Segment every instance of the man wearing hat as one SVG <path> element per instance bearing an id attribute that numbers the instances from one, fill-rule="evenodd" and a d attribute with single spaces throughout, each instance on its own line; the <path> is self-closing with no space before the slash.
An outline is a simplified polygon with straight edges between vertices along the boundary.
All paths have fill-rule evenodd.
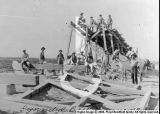
<path id="1" fill-rule="evenodd" d="M 86 24 L 86 19 L 84 18 L 83 13 L 80 13 L 80 16 L 78 20 L 78 25 L 79 25 L 83 28 L 85 28 L 86 27 L 85 22 Z"/>
<path id="2" fill-rule="evenodd" d="M 45 60 L 45 56 L 44 51 L 45 51 L 45 47 L 43 47 L 41 48 L 40 59 L 39 57 L 40 64 L 43 64 Z"/>
<path id="3" fill-rule="evenodd" d="M 61 70 L 63 75 L 63 68 L 64 56 L 62 53 L 62 50 L 59 50 L 59 55 L 58 53 L 57 58 L 58 64 L 62 66 L 62 69 Z"/>
<path id="4" fill-rule="evenodd" d="M 98 24 L 91 15 L 90 20 L 90 28 L 94 33 L 94 27 L 96 27 L 97 29 Z"/>
<path id="5" fill-rule="evenodd" d="M 102 30 L 100 29 L 102 29 L 102 24 L 105 25 L 106 25 L 105 21 L 101 14 L 99 15 L 98 24 L 98 29 Z"/>
<path id="6" fill-rule="evenodd" d="M 138 84 L 138 77 L 137 79 L 138 73 L 138 64 L 137 55 L 135 54 L 134 53 L 131 57 L 131 65 L 130 63 L 131 69 L 131 73 L 132 83 L 134 84 Z"/>

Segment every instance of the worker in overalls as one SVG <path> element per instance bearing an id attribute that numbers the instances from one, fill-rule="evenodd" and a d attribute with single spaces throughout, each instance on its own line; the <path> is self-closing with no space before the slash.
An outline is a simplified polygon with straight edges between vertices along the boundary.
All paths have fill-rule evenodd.
<path id="1" fill-rule="evenodd" d="M 80 16 L 78 20 L 78 25 L 85 29 L 86 28 L 86 24 L 84 23 L 86 23 L 86 19 L 84 18 L 83 13 L 80 13 Z"/>
<path id="2" fill-rule="evenodd" d="M 63 66 L 64 60 L 64 56 L 61 49 L 60 51 L 59 49 L 59 54 L 57 56 L 58 65 L 62 66 L 61 67 L 61 70 L 60 68 L 62 75 L 63 73 Z"/>
<path id="3" fill-rule="evenodd" d="M 108 15 L 107 25 L 107 29 L 112 29 L 113 20 L 112 19 L 111 15 Z"/>

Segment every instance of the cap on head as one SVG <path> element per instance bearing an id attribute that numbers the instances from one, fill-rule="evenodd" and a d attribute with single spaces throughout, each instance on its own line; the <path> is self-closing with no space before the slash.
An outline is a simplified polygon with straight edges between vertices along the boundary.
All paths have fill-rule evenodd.
<path id="1" fill-rule="evenodd" d="M 23 50 L 23 52 L 26 52 L 26 50 Z"/>
<path id="2" fill-rule="evenodd" d="M 42 47 L 41 50 L 45 50 L 45 47 Z"/>
<path id="3" fill-rule="evenodd" d="M 101 14 L 98 16 L 102 17 L 102 14 Z"/>
<path id="4" fill-rule="evenodd" d="M 60 48 L 59 52 L 63 52 L 62 51 Z"/>
<path id="5" fill-rule="evenodd" d="M 93 16 L 92 16 L 89 18 L 93 18 Z"/>

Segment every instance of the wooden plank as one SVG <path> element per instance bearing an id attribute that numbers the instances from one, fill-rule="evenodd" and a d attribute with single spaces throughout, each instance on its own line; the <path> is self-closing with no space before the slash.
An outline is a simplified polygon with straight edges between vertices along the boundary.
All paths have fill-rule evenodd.
<path id="1" fill-rule="evenodd" d="M 91 40 L 95 38 L 100 32 L 101 31 L 98 31 L 92 35 Z"/>
<path id="2" fill-rule="evenodd" d="M 35 85 L 39 84 L 39 76 L 30 74 L 22 74 L 8 73 L 0 73 L 0 84 L 13 84 L 28 85 Z"/>
<path id="3" fill-rule="evenodd" d="M 143 93 L 141 91 L 137 90 L 130 89 L 126 88 L 116 87 L 109 87 L 105 86 L 107 87 L 103 86 L 100 86 L 100 88 L 104 91 L 114 94 L 121 95 L 143 95 Z"/>
<path id="4" fill-rule="evenodd" d="M 67 59 L 69 52 L 71 42 L 73 30 L 73 27 L 71 27 L 71 29 L 68 41 L 67 51 L 65 59 L 67 62 Z"/>
<path id="5" fill-rule="evenodd" d="M 86 66 L 84 65 L 65 65 L 64 68 L 67 72 L 68 71 L 81 72 L 86 71 Z"/>
<path id="6" fill-rule="evenodd" d="M 141 98 L 141 96 L 137 96 L 134 95 L 130 96 L 115 96 L 117 97 L 113 96 L 109 96 L 104 99 L 107 99 L 111 101 L 118 102 L 126 101 L 133 100 L 137 98 Z"/>
<path id="7" fill-rule="evenodd" d="M 121 85 L 117 85 L 112 83 L 106 82 L 101 82 L 101 86 L 105 87 L 105 85 L 111 87 L 120 89 L 118 90 L 122 92 L 123 90 L 123 93 L 130 94 L 140 95 L 144 95 L 146 93 L 144 91 L 135 89 L 133 88 L 128 87 Z M 105 88 L 104 87 L 104 89 L 105 89 Z M 106 89 L 107 89 L 107 88 L 106 87 Z M 111 89 L 111 91 L 112 91 L 112 90 Z M 113 91 L 114 91 L 114 90 L 113 89 Z"/>
<path id="8" fill-rule="evenodd" d="M 103 35 L 104 47 L 105 51 L 108 50 L 107 47 L 106 38 L 105 34 L 104 25 L 102 23 L 102 29 L 103 33 L 102 31 Z"/>
<path id="9" fill-rule="evenodd" d="M 103 107 L 105 107 L 107 109 L 118 109 L 116 110 L 120 109 L 124 109 L 126 108 L 120 105 L 121 104 L 115 103 L 114 102 L 107 100 L 109 99 L 105 99 L 95 95 L 94 95 L 87 96 L 93 100 L 103 103 Z"/>
<path id="10" fill-rule="evenodd" d="M 71 109 L 72 110 L 76 110 L 76 108 L 81 107 L 83 107 L 87 101 L 88 99 L 88 97 L 82 97 L 81 99 L 76 102 L 72 105 L 71 106 L 70 110 Z"/>
<path id="11" fill-rule="evenodd" d="M 69 73 L 67 74 L 77 79 L 85 81 L 89 83 L 90 84 L 95 84 L 92 82 L 92 78 L 90 77 L 84 77 L 77 74 L 71 73 Z"/>
<path id="12" fill-rule="evenodd" d="M 151 95 L 151 90 L 150 90 L 147 92 L 146 93 L 142 99 L 140 103 L 140 108 L 141 110 L 145 110 L 145 109 L 148 105 Z"/>
<path id="13" fill-rule="evenodd" d="M 75 23 L 71 21 L 70 25 L 79 31 L 82 35 L 86 36 L 86 34 L 85 30 L 84 30 L 81 28 L 77 26 L 76 25 Z M 94 33 L 88 28 L 90 27 L 86 26 L 88 29 L 88 36 L 92 36 L 90 35 Z"/>
<path id="14" fill-rule="evenodd" d="M 114 47 L 112 34 L 110 34 L 111 45 L 112 49 L 112 54 L 114 51 Z"/>
<path id="15" fill-rule="evenodd" d="M 40 69 L 41 71 L 41 69 L 54 70 L 58 70 L 62 68 L 62 65 L 55 64 L 51 63 L 45 63 L 43 64 L 37 64 L 35 65 L 36 69 Z"/>

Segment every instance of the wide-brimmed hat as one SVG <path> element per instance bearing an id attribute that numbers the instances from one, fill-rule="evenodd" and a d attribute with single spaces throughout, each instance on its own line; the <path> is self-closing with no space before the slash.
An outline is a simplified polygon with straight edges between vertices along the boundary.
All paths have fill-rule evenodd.
<path id="1" fill-rule="evenodd" d="M 42 47 L 41 50 L 45 50 L 45 47 Z"/>

